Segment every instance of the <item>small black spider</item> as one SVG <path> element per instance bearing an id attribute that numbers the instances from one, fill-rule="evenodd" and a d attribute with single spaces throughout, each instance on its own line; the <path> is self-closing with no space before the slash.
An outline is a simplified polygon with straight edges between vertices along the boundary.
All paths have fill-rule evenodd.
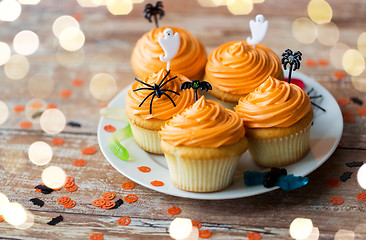
<path id="1" fill-rule="evenodd" d="M 292 50 L 288 49 L 282 54 L 282 57 L 281 62 L 285 70 L 287 69 L 287 64 L 291 65 L 290 66 L 288 79 L 288 83 L 290 83 L 291 80 L 292 70 L 295 71 L 300 68 L 300 64 L 302 53 L 299 51 L 293 53 Z"/>
<path id="2" fill-rule="evenodd" d="M 323 98 L 322 97 L 324 96 L 320 95 L 314 96 L 310 96 L 310 95 L 314 89 L 315 88 L 311 88 L 307 93 L 311 101 L 311 99 Z M 326 112 L 326 110 L 317 104 L 313 102 L 310 103 L 324 112 Z"/>
<path id="3" fill-rule="evenodd" d="M 161 1 L 157 1 L 153 7 L 153 5 L 149 3 L 145 5 L 144 12 L 144 17 L 150 22 L 152 22 L 151 17 L 154 17 L 154 21 L 157 29 L 159 27 L 158 24 L 158 19 L 157 17 L 158 15 L 160 20 L 165 14 L 164 10 L 163 9 L 163 5 Z"/>
<path id="4" fill-rule="evenodd" d="M 175 108 L 176 106 L 176 105 L 171 97 L 167 94 L 164 92 L 170 92 L 175 94 L 180 95 L 180 94 L 174 91 L 167 89 L 162 89 L 163 86 L 169 82 L 178 77 L 176 76 L 174 77 L 164 82 L 164 81 L 170 73 L 170 69 L 161 81 L 159 84 L 150 85 L 136 78 L 134 79 L 137 81 L 147 86 L 148 87 L 146 87 L 135 89 L 132 91 L 147 90 L 151 90 L 152 92 L 147 95 L 139 105 L 140 108 L 144 102 L 151 96 L 152 96 L 150 103 L 150 114 L 152 114 L 152 105 L 154 97 L 160 98 L 163 95 L 165 95 L 172 103 Z"/>
<path id="5" fill-rule="evenodd" d="M 212 90 L 212 87 L 209 82 L 196 80 L 191 80 L 191 82 L 184 82 L 180 87 L 181 90 L 186 89 L 188 89 L 193 88 L 195 96 L 195 100 L 196 102 L 198 98 L 197 94 L 197 90 L 199 89 L 209 91 L 207 90 Z"/>

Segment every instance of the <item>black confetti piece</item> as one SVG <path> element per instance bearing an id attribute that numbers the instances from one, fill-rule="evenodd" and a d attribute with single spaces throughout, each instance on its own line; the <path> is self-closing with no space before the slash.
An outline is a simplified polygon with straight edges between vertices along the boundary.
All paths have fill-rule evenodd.
<path id="1" fill-rule="evenodd" d="M 68 124 L 67 125 L 71 127 L 81 127 L 81 124 L 77 122 L 70 121 L 66 123 Z"/>
<path id="2" fill-rule="evenodd" d="M 346 163 L 346 166 L 351 168 L 354 167 L 361 167 L 363 164 L 362 160 L 361 162 L 352 161 L 354 162 L 352 162 Z"/>
<path id="3" fill-rule="evenodd" d="M 115 202 L 115 206 L 112 208 L 110 209 L 116 209 L 122 205 L 123 204 L 123 200 L 121 199 L 120 199 Z"/>
<path id="4" fill-rule="evenodd" d="M 33 199 L 28 200 L 34 203 L 32 204 L 42 207 L 44 206 L 44 201 L 40 200 L 42 199 L 36 198 L 31 198 Z"/>
<path id="5" fill-rule="evenodd" d="M 42 190 L 40 191 L 44 194 L 49 194 L 53 192 L 53 189 L 46 187 L 48 186 L 43 185 L 39 184 L 41 185 L 38 185 L 34 188 L 37 189 Z"/>
<path id="6" fill-rule="evenodd" d="M 344 172 L 340 178 L 340 180 L 343 182 L 345 182 L 352 177 L 350 176 L 354 173 L 350 172 Z"/>
<path id="7" fill-rule="evenodd" d="M 351 101 L 356 104 L 361 105 L 363 105 L 363 101 L 360 99 L 356 97 L 351 97 Z"/>
<path id="8" fill-rule="evenodd" d="M 60 214 L 58 217 L 52 218 L 52 220 L 46 224 L 50 225 L 55 225 L 63 221 L 63 218 Z"/>

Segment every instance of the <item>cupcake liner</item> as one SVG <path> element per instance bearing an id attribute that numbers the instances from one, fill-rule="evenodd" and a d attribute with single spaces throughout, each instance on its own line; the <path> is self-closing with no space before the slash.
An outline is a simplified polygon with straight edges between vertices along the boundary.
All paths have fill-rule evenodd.
<path id="1" fill-rule="evenodd" d="M 173 154 L 165 154 L 165 158 L 166 158 L 171 178 L 174 185 L 182 190 L 194 192 L 212 192 L 221 190 L 227 187 L 231 184 L 240 155 L 235 157 L 216 159 L 203 160 L 195 159 L 186 159 L 177 157 Z"/>
<path id="2" fill-rule="evenodd" d="M 163 153 L 160 147 L 160 141 L 161 141 L 158 135 L 158 131 L 154 131 L 142 128 L 138 126 L 131 122 L 130 123 L 130 124 L 133 136 L 136 143 L 144 150 L 153 153 L 159 154 L 163 154 Z"/>
<path id="3" fill-rule="evenodd" d="M 310 146 L 310 131 L 311 123 L 306 128 L 288 136 L 277 138 L 273 138 L 264 140 L 260 140 L 248 137 L 249 145 L 249 151 L 251 155 L 253 160 L 257 165 L 265 167 L 278 167 L 287 165 L 296 162 L 300 160 L 309 152 Z"/>

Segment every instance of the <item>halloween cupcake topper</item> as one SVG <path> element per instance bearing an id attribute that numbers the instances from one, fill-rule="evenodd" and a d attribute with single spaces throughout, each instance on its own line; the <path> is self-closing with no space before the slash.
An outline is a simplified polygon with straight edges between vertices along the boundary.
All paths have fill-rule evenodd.
<path id="1" fill-rule="evenodd" d="M 167 69 L 169 72 L 170 68 L 170 62 L 176 55 L 179 49 L 180 45 L 180 36 L 178 32 L 174 33 L 172 29 L 168 28 L 163 31 L 164 37 L 159 36 L 158 41 L 163 50 L 165 54 L 165 57 L 164 55 L 160 55 L 160 60 L 164 62 L 167 62 Z"/>
<path id="2" fill-rule="evenodd" d="M 207 93 L 208 90 L 212 90 L 212 87 L 209 82 L 196 80 L 191 80 L 191 82 L 185 82 L 181 84 L 180 88 L 181 90 L 188 89 L 192 88 L 194 91 L 195 97 L 195 101 L 199 100 L 198 99 L 198 97 L 197 93 L 198 89 L 205 90 L 206 90 Z"/>
<path id="3" fill-rule="evenodd" d="M 259 15 L 256 15 L 255 20 L 250 20 L 249 24 L 251 32 L 252 37 L 247 37 L 247 43 L 253 46 L 254 49 L 255 47 L 255 46 L 263 40 L 267 32 L 268 28 L 268 21 L 263 18 L 265 17 L 261 14 L 257 14 Z"/>
<path id="4" fill-rule="evenodd" d="M 282 55 L 282 57 L 281 62 L 285 70 L 287 69 L 287 64 L 291 65 L 290 66 L 288 78 L 288 83 L 292 82 L 291 81 L 292 70 L 295 71 L 300 68 L 300 62 L 302 58 L 302 53 L 299 51 L 293 53 L 293 51 L 289 49 L 287 49 Z"/>
<path id="5" fill-rule="evenodd" d="M 146 4 L 144 10 L 144 16 L 150 23 L 152 22 L 151 18 L 153 17 L 155 24 L 156 28 L 158 28 L 159 27 L 158 22 L 158 15 L 159 17 L 159 21 L 165 14 L 165 13 L 163 9 L 163 5 L 161 1 L 157 1 L 154 6 L 150 3 Z"/>

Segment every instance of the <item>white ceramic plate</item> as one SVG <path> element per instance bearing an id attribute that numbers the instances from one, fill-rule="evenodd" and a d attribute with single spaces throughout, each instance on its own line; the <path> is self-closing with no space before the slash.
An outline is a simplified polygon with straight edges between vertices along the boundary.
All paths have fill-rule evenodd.
<path id="1" fill-rule="evenodd" d="M 109 149 L 107 145 L 107 140 L 111 133 L 105 131 L 104 126 L 111 124 L 118 130 L 127 124 L 124 122 L 101 117 L 98 127 L 98 141 L 102 152 L 106 158 L 115 169 L 133 181 L 150 189 L 167 194 L 187 198 L 212 200 L 223 199 L 231 199 L 251 196 L 264 193 L 279 187 L 267 188 L 261 185 L 249 187 L 244 184 L 243 177 L 243 173 L 248 170 L 265 170 L 257 166 L 252 162 L 251 157 L 248 151 L 242 156 L 235 175 L 233 184 L 228 188 L 222 191 L 210 193 L 196 193 L 183 191 L 175 187 L 171 182 L 168 169 L 163 155 L 150 154 L 138 147 L 132 138 L 123 141 L 122 144 L 129 152 L 132 160 L 128 161 L 119 160 Z M 305 91 L 308 92 L 312 87 L 315 90 L 309 96 L 320 95 L 324 96 L 320 99 L 311 100 L 317 104 L 326 109 L 326 113 L 313 106 L 314 114 L 313 124 L 310 136 L 311 151 L 300 161 L 285 167 L 289 174 L 293 174 L 296 176 L 306 176 L 324 163 L 331 155 L 335 150 L 340 140 L 343 129 L 343 122 L 340 109 L 336 101 L 330 93 L 322 86 L 319 83 L 305 75 L 298 72 L 293 72 L 293 78 L 301 79 L 305 84 Z M 108 107 L 115 107 L 123 109 L 125 105 L 126 92 L 129 87 L 123 90 L 109 103 Z M 162 181 L 165 185 L 157 188 L 149 183 L 155 180 Z M 151 172 L 143 173 L 137 169 L 141 166 L 147 166 L 151 168 Z"/>

